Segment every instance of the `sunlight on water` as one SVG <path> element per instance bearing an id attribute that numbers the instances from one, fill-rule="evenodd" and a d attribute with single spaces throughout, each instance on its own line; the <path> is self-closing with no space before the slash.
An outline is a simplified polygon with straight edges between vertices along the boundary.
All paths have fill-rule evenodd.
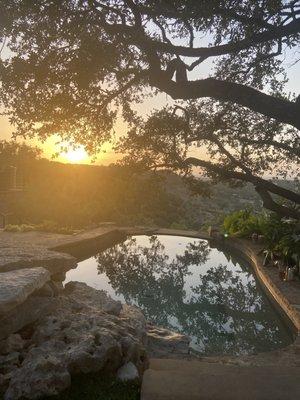
<path id="1" fill-rule="evenodd" d="M 274 349 L 288 345 L 292 340 L 291 334 L 258 285 L 249 265 L 245 262 L 237 261 L 230 255 L 210 247 L 205 240 L 160 235 L 151 237 L 145 236 L 135 236 L 88 259 L 78 263 L 77 268 L 67 272 L 65 283 L 72 281 L 84 282 L 97 289 L 106 290 L 110 296 L 123 302 L 136 305 L 141 308 L 148 320 L 157 325 L 189 335 L 191 339 L 190 345 L 193 350 L 206 355 L 229 354 L 250 354 Z"/>

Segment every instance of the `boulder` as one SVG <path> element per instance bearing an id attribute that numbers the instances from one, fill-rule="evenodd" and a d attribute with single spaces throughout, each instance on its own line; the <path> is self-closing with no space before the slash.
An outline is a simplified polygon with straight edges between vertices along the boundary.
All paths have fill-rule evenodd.
<path id="1" fill-rule="evenodd" d="M 12 375 L 9 386 L 3 399 L 8 400 L 23 398 L 28 398 L 35 399 L 44 396 L 49 396 L 56 395 L 68 387 L 71 382 L 71 377 L 65 366 L 61 364 L 61 360 L 50 354 L 50 355 L 40 349 L 33 349 L 23 363 L 22 368 L 20 368 Z"/>
<path id="2" fill-rule="evenodd" d="M 22 353 L 23 363 L 16 369 L 12 373 L 8 388 L 5 395 L 5 400 L 14 400 L 24 398 L 33 399 L 42 396 L 49 396 L 60 393 L 70 384 L 70 375 L 102 371 L 116 374 L 124 364 L 132 363 L 140 375 L 147 365 L 147 357 L 145 347 L 142 339 L 146 336 L 146 327 L 135 307 L 127 306 L 119 312 L 119 316 L 104 311 L 106 305 L 113 301 L 105 292 L 95 290 L 82 283 L 77 282 L 68 284 L 62 296 L 55 298 L 58 302 L 57 308 L 51 313 L 40 320 L 30 340 L 31 344 Z M 52 300 L 52 298 L 42 298 Z"/>
<path id="3" fill-rule="evenodd" d="M 114 300 L 109 296 L 108 296 L 106 292 L 102 290 L 94 290 L 85 283 L 72 281 L 65 284 L 65 292 L 69 295 L 75 299 L 74 294 L 75 292 L 77 297 L 81 303 L 87 306 L 97 307 L 110 314 L 117 316 L 119 316 L 122 309 L 122 302 Z"/>
<path id="4" fill-rule="evenodd" d="M 43 287 L 50 279 L 50 275 L 49 271 L 41 267 L 30 268 L 1 273 L 0 278 L 0 315 L 6 314 L 17 306 L 21 304 L 35 291 Z"/>
<path id="5" fill-rule="evenodd" d="M 22 329 L 24 327 L 35 322 L 42 317 L 43 317 L 53 311 L 56 307 L 58 303 L 57 298 L 44 297 L 32 296 L 34 295 L 28 297 L 25 301 L 3 316 L 0 315 L 0 340 L 7 338 L 10 334 L 15 333 Z"/>
<path id="6" fill-rule="evenodd" d="M 185 356 L 189 354 L 189 347 L 190 339 L 188 336 L 159 327 L 149 324 L 148 323 L 147 330 L 147 348 L 150 356 L 155 358 L 172 357 L 179 357 Z"/>
<path id="7" fill-rule="evenodd" d="M 117 371 L 117 379 L 121 380 L 122 381 L 126 381 L 139 379 L 139 374 L 138 370 L 135 365 L 131 362 L 129 362 L 125 364 Z"/>
<path id="8" fill-rule="evenodd" d="M 5 339 L 0 341 L 0 354 L 2 355 L 9 354 L 9 353 L 22 350 L 24 348 L 25 342 L 19 334 L 11 334 Z"/>
<path id="9" fill-rule="evenodd" d="M 147 338 L 146 325 L 147 327 L 146 319 L 144 315 L 141 310 L 137 307 L 132 305 L 123 304 L 123 305 L 122 309 L 120 313 L 120 317 L 129 323 L 130 326 L 134 327 L 134 329 L 140 341 L 146 345 L 147 343 Z"/>
<path id="10" fill-rule="evenodd" d="M 43 297 L 54 297 L 58 295 L 59 293 L 59 288 L 55 282 L 49 281 L 44 286 L 33 293 L 33 295 Z"/>
<path id="11" fill-rule="evenodd" d="M 5 374 L 8 373 L 17 368 L 20 366 L 20 353 L 18 352 L 12 352 L 12 353 L 2 356 L 0 356 L 0 371 Z"/>
<path id="12" fill-rule="evenodd" d="M 24 269 L 38 268 L 42 266 L 49 271 L 51 275 L 54 275 L 68 270 L 75 267 L 77 264 L 76 258 L 68 254 L 45 249 L 46 247 L 34 245 L 15 243 L 16 238 L 14 233 L 14 239 L 5 249 L 0 259 L 0 272 L 16 271 Z M 22 240 L 24 235 L 22 234 Z"/>

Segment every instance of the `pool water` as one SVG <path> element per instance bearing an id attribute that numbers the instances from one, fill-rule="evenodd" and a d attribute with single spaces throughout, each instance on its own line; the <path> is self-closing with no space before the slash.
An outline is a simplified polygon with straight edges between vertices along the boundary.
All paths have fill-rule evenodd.
<path id="1" fill-rule="evenodd" d="M 153 236 L 141 236 L 132 236 L 125 241 L 79 263 L 77 268 L 67 272 L 65 282 L 74 281 L 84 282 L 97 289 L 105 290 L 112 298 L 140 307 L 147 319 L 157 325 L 188 335 L 191 339 L 190 348 L 204 355 L 219 355 L 223 354 L 234 355 L 251 354 L 283 347 L 293 342 L 291 333 L 260 287 L 250 267 L 246 262 L 236 259 L 231 255 L 210 247 L 206 240 L 163 235 Z"/>

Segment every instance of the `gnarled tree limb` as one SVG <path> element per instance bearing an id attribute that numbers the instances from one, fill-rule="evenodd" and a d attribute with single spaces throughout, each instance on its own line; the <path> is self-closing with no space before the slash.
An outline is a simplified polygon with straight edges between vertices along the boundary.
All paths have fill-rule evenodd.
<path id="1" fill-rule="evenodd" d="M 223 101 L 229 101 L 241 105 L 266 116 L 291 125 L 300 130 L 300 110 L 296 103 L 272 96 L 259 91 L 248 86 L 232 82 L 219 80 L 214 78 L 209 78 L 200 80 L 183 82 L 178 83 L 166 78 L 163 70 L 159 73 L 152 74 L 150 78 L 150 83 L 154 86 L 168 94 L 174 99 L 195 99 L 205 97 L 209 97 Z"/>

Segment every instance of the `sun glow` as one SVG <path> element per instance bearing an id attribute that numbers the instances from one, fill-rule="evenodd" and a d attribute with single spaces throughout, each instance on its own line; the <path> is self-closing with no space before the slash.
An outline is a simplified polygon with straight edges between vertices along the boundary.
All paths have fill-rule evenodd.
<path id="1" fill-rule="evenodd" d="M 70 163 L 75 163 L 84 162 L 88 161 L 89 157 L 87 153 L 83 147 L 80 147 L 76 149 L 71 149 L 66 152 L 62 153 L 62 157 L 68 161 Z"/>

